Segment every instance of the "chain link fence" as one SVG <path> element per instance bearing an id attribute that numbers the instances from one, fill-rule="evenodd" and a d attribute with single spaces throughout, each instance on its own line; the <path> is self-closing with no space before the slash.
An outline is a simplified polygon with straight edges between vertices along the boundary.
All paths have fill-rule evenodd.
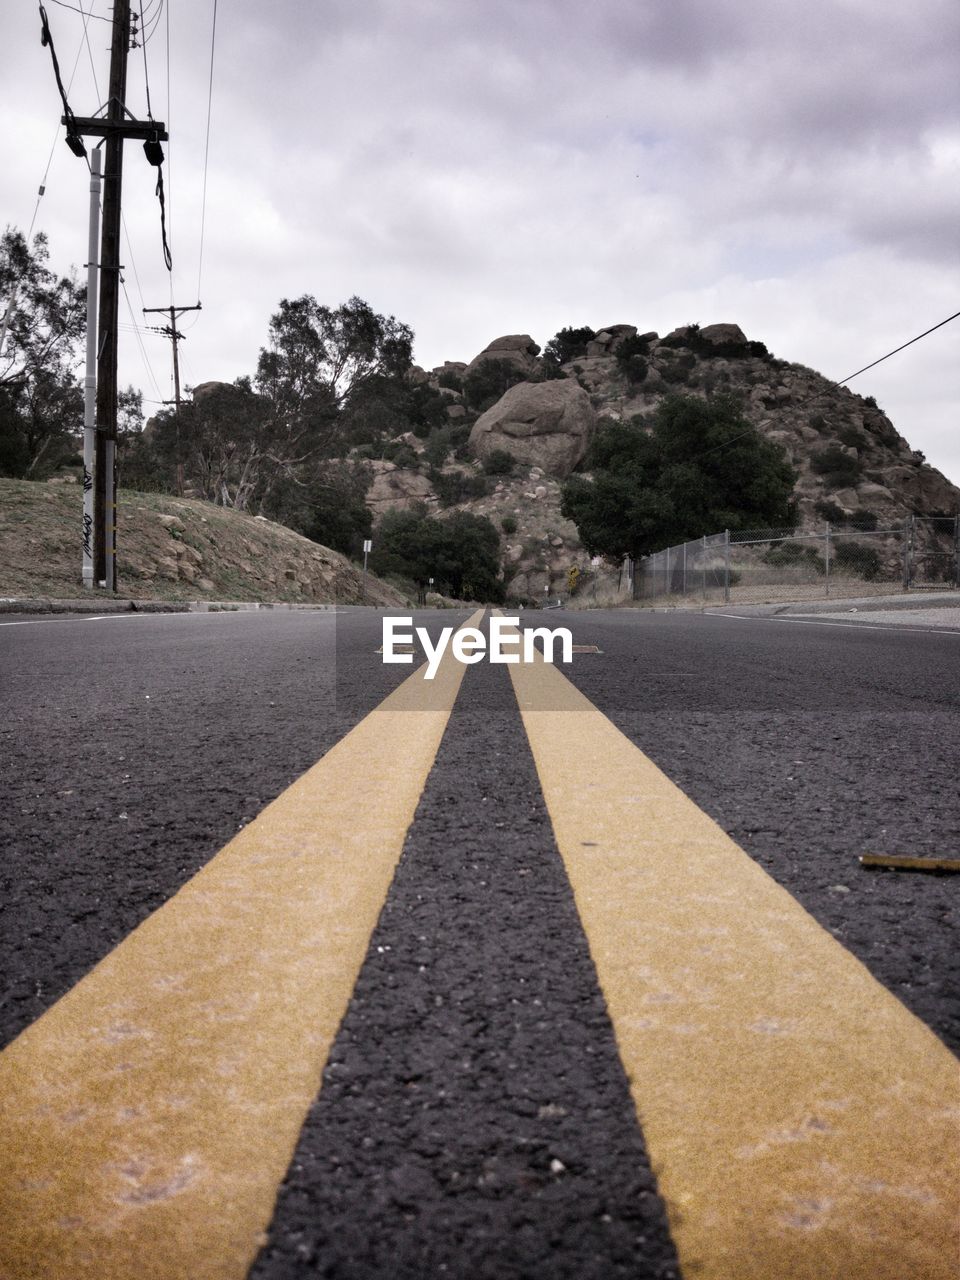
<path id="1" fill-rule="evenodd" d="M 960 587 L 960 516 L 945 515 L 930 517 L 909 517 L 897 526 L 875 530 L 826 524 L 816 529 L 771 529 L 726 531 L 670 547 L 635 562 L 626 561 L 621 572 L 620 593 L 640 600 L 700 603 L 753 602 L 854 597 L 895 593 L 906 590 Z"/>

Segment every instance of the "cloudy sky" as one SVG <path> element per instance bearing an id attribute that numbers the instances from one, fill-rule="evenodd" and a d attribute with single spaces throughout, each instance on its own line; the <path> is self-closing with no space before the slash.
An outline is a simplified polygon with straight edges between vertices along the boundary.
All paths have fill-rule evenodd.
<path id="1" fill-rule="evenodd" d="M 176 303 L 203 302 L 202 315 L 183 317 L 185 382 L 250 374 L 279 298 L 308 292 L 333 306 L 355 294 L 412 326 L 418 364 L 471 358 L 500 333 L 530 333 L 542 345 L 564 325 L 627 323 L 664 333 L 682 323 L 734 321 L 780 356 L 839 380 L 960 309 L 960 8 L 950 0 L 631 0 L 272 0 L 218 0 L 203 260 L 200 233 L 214 0 L 142 0 L 148 44 L 130 55 L 128 104 L 142 116 L 148 78 L 153 112 L 171 128 L 167 182 Z M 50 236 L 53 264 L 63 270 L 86 259 L 87 170 L 55 136 L 61 108 L 33 0 L 4 0 L 4 38 L 0 58 L 0 220 L 27 230 L 52 145 L 53 157 L 35 224 Z M 960 484 L 960 325 L 960 319 L 852 382 L 852 390 L 874 395 L 913 446 Z M 168 305 L 172 291 L 162 259 L 152 173 L 135 143 L 127 145 L 124 197 L 128 234 L 121 376 L 154 401 L 171 395 L 170 344 L 156 333 L 134 334 L 142 306 Z M 106 94 L 110 0 L 94 0 L 84 44 L 84 0 L 45 0 L 73 111 L 90 115 Z"/>

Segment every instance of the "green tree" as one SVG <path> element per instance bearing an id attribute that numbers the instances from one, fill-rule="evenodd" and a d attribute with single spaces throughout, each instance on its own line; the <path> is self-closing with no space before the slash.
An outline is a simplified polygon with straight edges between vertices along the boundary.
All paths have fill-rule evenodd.
<path id="1" fill-rule="evenodd" d="M 185 485 L 199 496 L 218 505 L 244 510 L 253 509 L 264 488 L 264 469 L 271 464 L 269 453 L 269 426 L 272 408 L 266 398 L 255 394 L 248 378 L 237 379 L 233 384 L 211 383 L 198 387 L 193 400 L 184 401 L 178 414 L 174 408 L 160 410 L 138 437 L 131 439 L 121 453 L 122 473 L 125 485 L 174 492 L 178 456 L 183 466 Z"/>
<path id="2" fill-rule="evenodd" d="M 262 507 L 262 513 L 318 543 L 348 555 L 357 556 L 361 553 L 363 540 L 371 535 L 372 516 L 364 500 L 372 478 L 369 467 L 339 460 L 321 460 L 300 477 L 273 487 L 269 499 Z"/>
<path id="3" fill-rule="evenodd" d="M 569 361 L 585 356 L 587 343 L 593 340 L 597 334 L 591 327 L 585 326 L 579 328 L 567 327 L 560 330 L 545 346 L 542 358 L 544 364 L 554 365 L 558 368 Z"/>
<path id="4" fill-rule="evenodd" d="M 488 518 L 462 512 L 441 520 L 430 516 L 424 504 L 416 504 L 409 509 L 385 512 L 375 535 L 370 567 L 380 575 L 395 574 L 408 578 L 424 587 L 432 577 L 436 589 L 458 598 L 501 603 L 503 596 L 503 583 L 499 579 L 499 533 Z"/>
<path id="5" fill-rule="evenodd" d="M 649 429 L 637 419 L 629 423 L 607 422 L 598 432 L 587 459 L 591 475 L 573 475 L 562 492 L 562 513 L 576 523 L 581 539 L 590 554 L 633 558 L 719 530 L 793 525 L 795 514 L 792 492 L 796 476 L 780 447 L 765 439 L 743 417 L 738 403 L 730 397 L 718 396 L 709 401 L 691 396 L 669 396 L 662 401 Z"/>
<path id="6" fill-rule="evenodd" d="M 74 452 L 83 423 L 82 392 L 77 376 L 85 327 L 85 288 L 72 276 L 59 277 L 48 268 L 49 253 L 46 236 L 38 234 L 30 245 L 22 233 L 8 226 L 0 240 L 0 329 L 5 329 L 0 356 L 0 474 L 35 476 L 51 471 L 65 455 Z"/>
<path id="7" fill-rule="evenodd" d="M 649 351 L 649 342 L 637 335 L 629 335 L 618 345 L 615 355 L 618 370 L 632 386 L 641 383 L 646 377 L 648 370 L 647 356 Z"/>
<path id="8" fill-rule="evenodd" d="M 319 304 L 313 296 L 305 295 L 293 300 L 283 299 L 269 324 L 270 346 L 261 349 L 254 383 L 271 408 L 264 432 L 264 455 L 274 466 L 276 478 L 292 475 L 300 464 L 322 455 L 333 456 L 343 452 L 349 443 L 360 443 L 359 426 L 376 404 L 379 416 L 373 438 L 382 433 L 393 434 L 406 428 L 398 407 L 382 402 L 398 397 L 412 360 L 412 330 L 392 317 L 381 316 L 357 296 L 335 309 Z"/>

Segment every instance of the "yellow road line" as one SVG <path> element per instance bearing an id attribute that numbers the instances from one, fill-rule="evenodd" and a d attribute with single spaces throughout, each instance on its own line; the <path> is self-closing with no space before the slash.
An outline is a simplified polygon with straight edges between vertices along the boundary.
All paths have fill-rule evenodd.
<path id="1" fill-rule="evenodd" d="M 509 667 L 557 840 L 573 887 L 685 1275 L 710 1280 L 957 1280 L 960 1179 L 957 1120 L 960 1079 L 957 1062 L 936 1037 L 879 983 L 553 667 L 541 662 Z"/>
<path id="2" fill-rule="evenodd" d="M 283 1178 L 381 910 L 404 840 L 462 680 L 464 666 L 445 656 L 434 681 L 425 682 L 423 666 L 217 854 L 211 862 L 0 1055 L 0 1278 L 18 1280 L 237 1280 L 249 1270 L 271 1216 L 278 1183 Z"/>

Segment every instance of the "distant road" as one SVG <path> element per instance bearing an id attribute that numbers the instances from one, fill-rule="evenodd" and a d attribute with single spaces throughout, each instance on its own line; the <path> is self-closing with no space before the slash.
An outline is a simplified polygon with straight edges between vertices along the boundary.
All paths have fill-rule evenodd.
<path id="1" fill-rule="evenodd" d="M 523 615 L 524 624 L 570 627 L 582 647 L 564 680 L 512 684 L 506 667 L 445 668 L 432 687 L 408 680 L 415 668 L 380 661 L 381 614 L 357 609 L 337 615 L 305 612 L 0 619 L 3 848 L 0 1023 L 17 1145 L 56 1212 L 27 1196 L 19 1236 L 0 1257 L 58 1279 L 139 1277 L 145 1248 L 158 1278 L 255 1275 L 366 1277 L 673 1277 L 684 1261 L 706 1277 L 826 1276 L 816 1240 L 835 1241 L 830 1264 L 858 1280 L 885 1275 L 871 1254 L 845 1253 L 844 1230 L 863 1215 L 858 1135 L 878 1128 L 836 1110 L 850 1088 L 872 1107 L 885 1088 L 866 1080 L 887 1052 L 908 1054 L 916 1093 L 899 1098 L 904 1149 L 879 1152 L 885 1167 L 922 1185 L 930 1098 L 940 1098 L 947 1056 L 886 990 L 953 1049 L 960 1047 L 956 879 L 861 870 L 861 852 L 960 856 L 960 635 L 702 615 L 549 612 Z M 698 1208 L 733 1194 L 698 1173 L 736 1160 L 696 1159 L 698 1085 L 709 1073 L 690 1040 L 663 1083 L 644 1083 L 644 1034 L 694 1035 L 697 1014 L 670 1014 L 676 994 L 649 966 L 669 959 L 678 983 L 697 961 L 696 921 L 744 974 L 746 1000 L 777 970 L 783 912 L 784 974 L 796 976 L 795 1009 L 746 1014 L 749 1044 L 777 1053 L 776 1035 L 800 1036 L 784 1064 L 810 1055 L 816 1102 L 792 1115 L 789 1073 L 764 1102 L 794 1117 L 767 1121 L 750 1184 L 769 1186 L 770 1218 L 757 1206 L 750 1266 L 738 1256 L 741 1202 L 719 1213 L 731 1230 L 698 1232 Z M 889 1264 L 938 1275 L 936 1198 L 883 1207 Z M 783 1205 L 784 1160 L 838 1161 L 830 1128 L 853 1164 L 842 1189 Z M 83 1196 L 69 1204 L 40 1175 L 47 1143 L 58 1178 L 81 1162 Z M 920 1216 L 925 1253 L 897 1255 L 899 1213 Z M 862 1018 L 867 1065 L 842 1062 L 855 1019 Z M 746 1106 L 765 1069 L 760 1061 L 728 1087 Z M 801 905 L 769 892 L 724 832 Z M 433 634 L 468 614 L 416 613 Z M 720 953 L 704 964 L 703 988 L 722 989 Z M 744 1120 L 709 1110 L 721 1143 Z M 677 1213 L 667 1220 L 647 1144 Z M 650 1089 L 650 1133 L 635 1123 Z M 740 1017 L 718 994 L 712 1017 Z M 809 1231 L 834 1204 L 831 1233 Z M 523 726 L 516 697 L 538 712 Z"/>

